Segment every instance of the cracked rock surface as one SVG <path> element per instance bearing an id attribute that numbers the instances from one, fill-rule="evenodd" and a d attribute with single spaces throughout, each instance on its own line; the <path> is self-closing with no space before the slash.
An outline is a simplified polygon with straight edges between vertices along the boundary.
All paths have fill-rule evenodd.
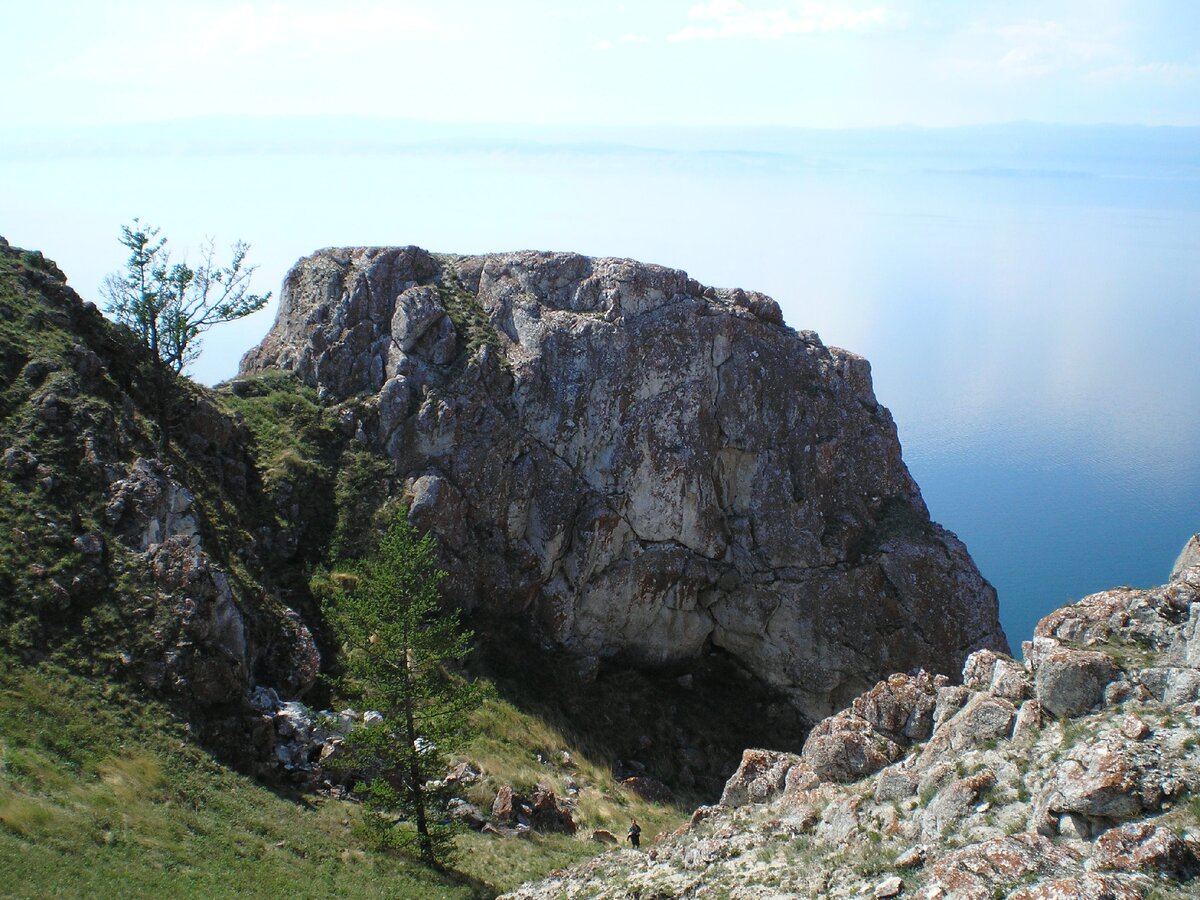
<path id="1" fill-rule="evenodd" d="M 278 367 L 295 372 L 331 403 L 351 404 L 360 440 L 387 453 L 404 483 L 412 521 L 440 538 L 453 591 L 465 607 L 531 617 L 556 643 L 582 658 L 618 657 L 647 666 L 685 661 L 709 646 L 724 648 L 813 719 L 831 713 L 890 671 L 958 672 L 969 653 L 980 648 L 1007 650 L 992 590 L 956 536 L 934 524 L 903 462 L 892 416 L 874 398 L 868 361 L 785 326 L 777 303 L 758 293 L 704 287 L 681 271 L 624 260 L 532 252 L 470 257 L 438 255 L 409 247 L 323 250 L 297 263 L 286 279 L 278 319 L 269 335 L 241 363 L 244 375 Z"/>

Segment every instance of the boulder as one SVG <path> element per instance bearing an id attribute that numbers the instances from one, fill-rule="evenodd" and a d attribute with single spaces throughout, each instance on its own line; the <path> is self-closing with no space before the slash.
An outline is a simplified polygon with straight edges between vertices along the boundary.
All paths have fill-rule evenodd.
<path id="1" fill-rule="evenodd" d="M 919 845 L 910 848 L 897 856 L 892 864 L 897 868 L 910 869 L 918 868 L 924 865 L 927 855 L 927 848 L 923 845 Z"/>
<path id="2" fill-rule="evenodd" d="M 1007 900 L 1144 900 L 1143 890 L 1116 877 L 1087 874 L 1078 878 L 1073 877 L 1044 880 L 1032 885 L 1021 887 L 1007 895 Z"/>
<path id="3" fill-rule="evenodd" d="M 1009 737 L 1016 714 L 1016 709 L 1011 702 L 987 693 L 980 693 L 974 695 L 957 715 L 952 719 L 949 727 L 951 747 L 957 750 L 970 746 Z"/>
<path id="4" fill-rule="evenodd" d="M 863 798 L 842 796 L 831 801 L 820 814 L 819 820 L 816 824 L 816 837 L 822 842 L 828 845 L 836 845 L 849 846 L 854 839 L 861 839 L 864 833 L 862 813 Z"/>
<path id="5" fill-rule="evenodd" d="M 1040 703 L 1035 700 L 1026 700 L 1018 709 L 1015 723 L 1013 727 L 1012 738 L 1013 743 L 1019 745 L 1029 745 L 1035 740 L 1043 726 L 1045 720 Z"/>
<path id="6" fill-rule="evenodd" d="M 1053 775 L 1042 790 L 1037 806 L 1053 814 L 1068 812 L 1106 820 L 1124 820 L 1161 805 L 1162 795 L 1155 785 L 1147 785 L 1148 791 L 1142 791 L 1143 762 L 1122 743 L 1101 741 L 1072 749 L 1069 756 L 1054 769 Z"/>
<path id="7" fill-rule="evenodd" d="M 971 694 L 966 704 L 941 724 L 921 752 L 921 765 L 926 766 L 945 757 L 952 752 L 958 752 L 1011 737 L 1017 710 L 1011 702 L 985 692 Z"/>
<path id="8" fill-rule="evenodd" d="M 29 475 L 37 470 L 39 463 L 38 458 L 28 451 L 15 446 L 9 446 L 0 457 L 0 464 L 11 474 L 19 477 Z"/>
<path id="9" fill-rule="evenodd" d="M 928 738 L 932 730 L 938 688 L 944 685 L 945 679 L 938 680 L 923 670 L 914 676 L 903 674 L 893 674 L 853 700 L 850 711 L 867 722 L 874 731 L 884 734 L 898 743 L 904 744 Z"/>
<path id="10" fill-rule="evenodd" d="M 570 810 L 559 805 L 553 791 L 545 785 L 539 785 L 528 798 L 516 793 L 511 785 L 504 785 L 498 790 L 491 809 L 491 821 L 499 826 L 514 825 L 546 833 L 553 832 L 575 834 L 577 827 Z"/>
<path id="11" fill-rule="evenodd" d="M 1028 695 L 1030 688 L 1030 678 L 1025 668 L 1006 655 L 987 649 L 971 653 L 963 667 L 963 685 L 974 691 L 985 691 L 1014 702 L 1019 702 Z"/>
<path id="12" fill-rule="evenodd" d="M 754 803 L 765 803 L 784 793 L 789 772 L 794 768 L 802 766 L 807 769 L 807 765 L 801 757 L 794 754 L 758 749 L 749 749 L 744 752 L 738 768 L 726 783 L 720 799 L 720 806 L 736 807 Z"/>
<path id="13" fill-rule="evenodd" d="M 1200 671 L 1192 667 L 1164 666 L 1153 666 L 1141 670 L 1137 675 L 1137 682 L 1147 690 L 1151 696 L 1161 702 L 1172 705 L 1176 705 L 1195 701 L 1200 698 Z"/>
<path id="14" fill-rule="evenodd" d="M 937 688 L 933 724 L 936 729 L 958 712 L 966 703 L 972 695 L 971 689 L 962 685 L 948 685 Z"/>
<path id="15" fill-rule="evenodd" d="M 1143 740 L 1149 736 L 1151 732 L 1149 725 L 1142 719 L 1136 715 L 1132 714 L 1126 716 L 1121 720 L 1120 729 L 1122 736 L 1131 741 L 1139 741 Z"/>
<path id="16" fill-rule="evenodd" d="M 1039 835 L 1021 834 L 997 838 L 950 852 L 931 866 L 926 884 L 916 896 L 922 900 L 989 900 L 998 895 L 1002 896 L 1009 886 L 1038 876 L 1053 875 L 1078 863 L 1079 855 L 1070 849 L 1057 846 L 1048 839 Z"/>
<path id="17" fill-rule="evenodd" d="M 807 737 L 801 756 L 822 781 L 849 782 L 878 771 L 899 758 L 904 749 L 898 743 L 877 731 L 864 719 L 846 710 L 819 723 Z"/>
<path id="18" fill-rule="evenodd" d="M 1098 652 L 1061 648 L 1048 653 L 1040 662 L 1035 671 L 1035 696 L 1044 711 L 1053 717 L 1075 717 L 1083 714 L 1103 701 L 1105 687 L 1120 676 L 1120 670 L 1108 655 Z"/>
<path id="19" fill-rule="evenodd" d="M 497 823 L 507 823 L 515 820 L 515 811 L 517 807 L 514 801 L 514 792 L 511 785 L 504 785 L 498 791 L 493 803 L 491 811 L 491 818 Z"/>
<path id="20" fill-rule="evenodd" d="M 447 774 L 443 780 L 447 783 L 461 786 L 471 784 L 480 780 L 482 773 L 478 766 L 468 760 L 463 760 L 456 764 Z"/>
<path id="21" fill-rule="evenodd" d="M 1147 872 L 1182 881 L 1190 880 L 1200 874 L 1199 846 L 1194 842 L 1185 840 L 1168 829 L 1150 822 L 1142 821 L 1127 824 L 1107 831 L 1096 840 L 1090 864 L 1097 870 L 1109 870 L 1121 872 Z"/>
<path id="22" fill-rule="evenodd" d="M 904 886 L 903 881 L 899 876 L 890 876 L 877 884 L 872 891 L 872 897 L 876 900 L 884 900 L 898 896 L 901 892 Z"/>
<path id="23" fill-rule="evenodd" d="M 530 825 L 534 830 L 544 833 L 555 833 L 575 834 L 577 827 L 570 810 L 559 806 L 554 792 L 548 787 L 540 784 L 531 796 L 528 804 L 531 811 L 529 815 Z"/>
<path id="24" fill-rule="evenodd" d="M 801 752 L 804 760 L 819 779 L 840 782 L 852 781 L 878 771 L 897 759 L 910 744 L 927 738 L 932 730 L 939 696 L 945 689 L 945 678 L 920 671 L 916 675 L 894 674 L 853 700 L 849 708 L 819 722 L 810 733 Z"/>
<path id="25" fill-rule="evenodd" d="M 885 767 L 875 779 L 874 799 L 879 803 L 904 799 L 917 793 L 919 778 L 918 773 L 900 764 Z"/>
<path id="26" fill-rule="evenodd" d="M 482 830 L 487 821 L 483 813 L 475 806 L 460 798 L 453 798 L 447 805 L 447 813 L 453 821 L 459 822 L 476 831 Z"/>
<path id="27" fill-rule="evenodd" d="M 627 778 L 621 781 L 621 785 L 643 799 L 653 802 L 664 803 L 670 802 L 673 798 L 673 794 L 670 788 L 660 780 L 650 776 L 641 775 Z"/>
<path id="28" fill-rule="evenodd" d="M 986 770 L 952 782 L 937 793 L 922 816 L 922 835 L 925 840 L 932 841 L 950 833 L 970 812 L 986 791 L 997 782 L 994 772 Z"/>

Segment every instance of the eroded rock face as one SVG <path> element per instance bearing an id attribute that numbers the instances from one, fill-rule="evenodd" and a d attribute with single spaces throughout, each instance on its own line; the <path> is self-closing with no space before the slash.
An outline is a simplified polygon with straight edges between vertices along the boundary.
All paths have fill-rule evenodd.
<path id="1" fill-rule="evenodd" d="M 1173 567 L 1171 575 L 1171 580 L 1181 580 L 1190 573 L 1193 578 L 1200 577 L 1200 533 L 1191 537 L 1185 545 Z"/>
<path id="2" fill-rule="evenodd" d="M 411 248 L 325 250 L 299 262 L 286 279 L 277 323 L 262 344 L 243 359 L 242 372 L 292 369 L 332 402 L 352 402 L 364 437 L 386 452 L 406 485 L 411 519 L 436 534 L 446 552 L 452 588 L 465 606 L 533 616 L 560 645 L 584 657 L 622 656 L 647 665 L 683 661 L 710 644 L 726 649 L 814 717 L 831 711 L 887 673 L 918 667 L 956 673 L 969 652 L 982 647 L 1007 648 L 997 620 L 995 596 L 956 537 L 930 522 L 919 491 L 904 466 L 891 416 L 874 398 L 867 361 L 784 326 L 777 304 L 761 294 L 705 288 L 680 271 L 615 259 L 534 253 L 473 257 L 436 256 Z"/>
<path id="3" fill-rule="evenodd" d="M 141 554 L 140 560 L 162 592 L 152 628 L 158 652 L 138 661 L 144 683 L 155 689 L 166 689 L 205 708 L 235 701 L 251 686 L 256 669 L 262 670 L 287 693 L 300 695 L 313 685 L 321 662 L 311 633 L 292 609 L 273 616 L 269 625 L 249 621 L 235 599 L 228 574 L 213 561 L 203 545 L 199 510 L 192 492 L 175 478 L 171 468 L 155 458 L 138 458 L 123 477 L 110 482 L 104 520 L 120 541 Z"/>
<path id="4" fill-rule="evenodd" d="M 747 749 L 739 766 L 726 785 L 719 802 L 724 806 L 740 806 L 750 803 L 764 803 L 785 791 L 790 783 L 801 782 L 804 788 L 812 787 L 818 780 L 801 758 L 794 754 L 754 749 Z"/>

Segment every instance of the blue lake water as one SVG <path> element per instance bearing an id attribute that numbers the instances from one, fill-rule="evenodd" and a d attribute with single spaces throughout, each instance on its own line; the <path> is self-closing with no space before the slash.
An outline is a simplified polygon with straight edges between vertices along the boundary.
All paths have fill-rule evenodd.
<path id="1" fill-rule="evenodd" d="M 151 133 L 123 143 L 89 134 L 0 135 L 0 235 L 55 257 L 85 297 L 121 261 L 116 226 L 136 214 L 161 224 L 179 245 L 195 244 L 206 234 L 250 240 L 264 287 L 277 285 L 291 261 L 323 245 L 416 243 L 438 251 L 479 252 L 532 247 L 631 257 L 683 268 L 705 283 L 763 290 L 781 302 L 787 322 L 871 359 L 877 395 L 895 415 L 906 458 L 935 518 L 960 535 L 1001 597 L 1001 618 L 1015 649 L 1049 609 L 1109 586 L 1160 584 L 1184 541 L 1200 528 L 1200 142 L 1197 129 L 966 129 L 949 132 L 727 132 L 462 138 L 331 141 L 292 122 L 276 140 L 257 133 L 238 145 L 213 144 L 201 131 Z M 209 383 L 233 375 L 238 357 L 270 326 L 270 312 L 214 333 L 194 374 Z"/>

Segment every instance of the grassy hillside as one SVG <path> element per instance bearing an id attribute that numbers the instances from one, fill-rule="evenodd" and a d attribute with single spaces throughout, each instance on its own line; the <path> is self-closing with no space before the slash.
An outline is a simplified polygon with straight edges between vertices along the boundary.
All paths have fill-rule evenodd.
<path id="1" fill-rule="evenodd" d="M 191 896 L 488 897 L 602 850 L 583 829 L 578 837 L 536 835 L 519 840 L 472 833 L 462 835 L 458 873 L 438 874 L 403 856 L 372 850 L 355 832 L 359 811 L 355 803 L 272 790 L 220 764 L 193 742 L 187 728 L 166 707 L 136 690 L 75 675 L 53 664 L 26 665 L 0 654 L 0 894 L 7 896 Z M 638 817 L 648 832 L 676 827 L 687 819 L 685 809 L 648 803 L 617 787 L 601 765 L 577 755 L 571 770 L 537 761 L 569 748 L 560 733 L 501 701 L 492 701 L 479 717 L 484 734 L 466 755 L 482 765 L 487 776 L 468 795 L 487 803 L 495 785 L 549 783 L 565 797 L 567 774 L 582 786 L 578 815 L 591 827 L 608 827 L 620 834 L 629 817 Z"/>
<path id="2" fill-rule="evenodd" d="M 353 836 L 353 804 L 277 794 L 216 763 L 190 740 L 186 728 L 158 703 L 113 685 L 103 686 L 50 665 L 22 666 L 5 656 L 0 664 L 0 893 L 11 896 L 229 896 L 274 897 L 299 894 L 335 896 L 461 897 L 488 896 L 487 889 L 443 878 L 404 859 L 369 853 Z"/>

